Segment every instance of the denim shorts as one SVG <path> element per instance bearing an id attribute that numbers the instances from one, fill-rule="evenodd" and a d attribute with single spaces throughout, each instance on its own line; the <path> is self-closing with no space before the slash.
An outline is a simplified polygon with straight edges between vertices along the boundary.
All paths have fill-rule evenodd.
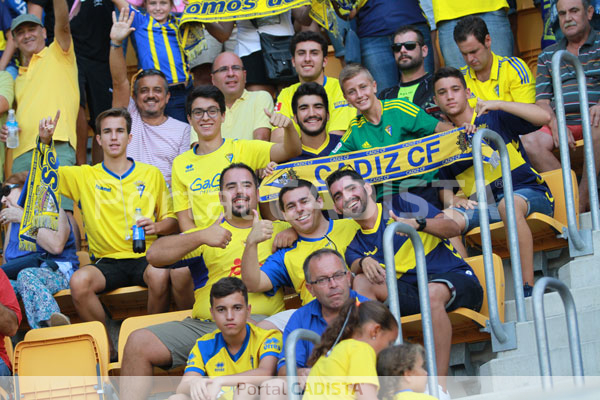
<path id="1" fill-rule="evenodd" d="M 545 193 L 541 191 L 528 188 L 521 188 L 513 191 L 514 195 L 521 197 L 527 202 L 527 211 L 526 216 L 536 212 L 544 214 L 549 216 L 553 216 L 554 210 L 554 204 L 549 199 Z M 480 214 L 479 209 L 476 205 L 475 209 L 451 208 L 457 211 L 465 218 L 465 228 L 462 233 L 464 234 L 475 228 L 480 227 Z M 495 204 L 488 204 L 488 215 L 490 224 L 502 221 L 501 220 L 498 210 L 498 205 L 504 197 L 502 193 L 498 198 L 498 202 Z"/>
<path id="2" fill-rule="evenodd" d="M 482 305 L 483 299 L 483 289 L 478 280 L 474 275 L 471 269 L 462 271 L 460 270 L 455 270 L 444 273 L 429 275 L 428 280 L 429 283 L 437 282 L 446 284 L 451 292 L 451 298 L 446 305 L 446 311 L 449 312 L 461 307 L 469 308 L 475 311 L 479 311 Z M 420 307 L 418 287 L 416 282 L 412 283 L 401 280 L 397 280 L 397 285 L 399 294 L 400 310 L 402 316 L 414 315 L 420 313 Z"/>

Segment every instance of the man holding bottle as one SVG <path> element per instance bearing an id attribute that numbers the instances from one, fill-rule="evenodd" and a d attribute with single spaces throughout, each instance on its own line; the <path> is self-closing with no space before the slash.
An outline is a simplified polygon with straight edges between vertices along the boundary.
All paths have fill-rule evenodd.
<path id="1" fill-rule="evenodd" d="M 148 286 L 148 313 L 166 312 L 169 305 L 169 271 L 155 268 L 147 263 L 144 249 L 134 249 L 134 238 L 139 237 L 141 227 L 148 246 L 155 240 L 157 234 L 166 235 L 174 232 L 177 227 L 168 190 L 163 175 L 156 167 L 134 161 L 126 156 L 127 146 L 130 140 L 131 117 L 124 108 L 114 108 L 103 112 L 96 119 L 96 139 L 103 151 L 104 161 L 94 166 L 59 166 L 59 190 L 61 194 L 79 202 L 86 230 L 92 264 L 81 267 L 71 278 L 70 285 L 74 305 L 82 321 L 97 320 L 104 323 L 107 317 L 96 294 L 121 287 L 135 285 Z M 39 122 L 40 141 L 45 144 L 51 144 L 60 113 L 54 119 L 46 118 Z M 117 355 L 112 348 L 111 353 Z"/>

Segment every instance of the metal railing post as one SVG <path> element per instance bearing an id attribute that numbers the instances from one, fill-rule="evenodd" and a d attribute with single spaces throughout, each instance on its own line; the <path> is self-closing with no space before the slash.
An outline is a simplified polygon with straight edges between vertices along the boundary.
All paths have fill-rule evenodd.
<path id="1" fill-rule="evenodd" d="M 301 400 L 302 389 L 298 387 L 297 378 L 296 355 L 296 345 L 298 341 L 303 340 L 311 341 L 315 345 L 319 343 L 321 338 L 316 332 L 306 329 L 296 329 L 288 336 L 284 347 L 286 362 L 286 378 L 288 389 L 288 398 L 291 400 Z"/>
<path id="2" fill-rule="evenodd" d="M 398 232 L 407 234 L 412 243 L 415 253 L 417 277 L 424 344 L 426 353 L 426 363 L 429 376 L 428 381 L 429 394 L 438 398 L 438 388 L 436 358 L 428 288 L 427 268 L 423 244 L 418 232 L 410 226 L 400 222 L 394 222 L 385 229 L 383 239 L 384 259 L 386 267 L 386 279 L 388 291 L 388 297 L 390 310 L 398 322 L 399 326 L 399 337 L 396 343 L 402 343 L 401 318 L 394 257 L 395 252 L 393 243 L 394 235 Z"/>
<path id="3" fill-rule="evenodd" d="M 552 376 L 549 347 L 543 298 L 546 288 L 550 288 L 558 291 L 565 308 L 565 314 L 567 325 L 572 368 L 575 385 L 580 387 L 583 386 L 584 380 L 583 364 L 580 343 L 576 309 L 573 297 L 570 291 L 564 282 L 550 277 L 545 277 L 538 280 L 535 285 L 533 291 L 533 301 L 534 321 L 540 371 L 544 390 L 548 390 L 552 388 Z"/>
<path id="4" fill-rule="evenodd" d="M 508 242 L 511 259 L 516 303 L 517 321 L 526 321 L 522 275 L 514 209 L 512 178 L 508 153 L 504 142 L 498 134 L 488 129 L 480 129 L 475 134 L 472 140 L 473 161 L 475 173 L 477 200 L 480 213 L 480 223 L 481 241 L 484 263 L 489 314 L 489 325 L 486 329 L 491 333 L 493 350 L 498 351 L 514 349 L 517 347 L 516 338 L 516 328 L 515 323 L 502 323 L 500 320 L 496 289 L 489 222 L 486 186 L 483 168 L 482 141 L 484 137 L 495 143 L 500 154 L 506 209 L 508 233 Z"/>
<path id="5" fill-rule="evenodd" d="M 585 170 L 587 175 L 588 187 L 593 230 L 600 230 L 600 217 L 598 213 L 599 206 L 593 148 L 593 144 L 590 125 L 588 96 L 584 71 L 577 57 L 565 50 L 558 50 L 552 58 L 552 75 L 557 123 L 558 127 L 560 156 L 564 187 L 568 227 L 567 231 L 571 256 L 593 254 L 593 246 L 590 232 L 586 230 L 578 230 L 575 207 L 573 191 L 571 173 L 571 167 L 567 134 L 567 128 L 563 95 L 560 63 L 564 61 L 572 64 L 575 69 L 580 97 L 580 108 L 584 145 Z"/>
<path id="6" fill-rule="evenodd" d="M 495 132 L 487 128 L 478 130 L 473 137 L 473 160 L 475 172 L 477 198 L 480 215 L 480 226 L 485 263 L 492 262 L 492 250 L 489 224 L 486 186 L 483 167 L 482 142 L 484 138 L 495 144 L 500 155 L 506 215 L 505 225 L 508 231 L 508 243 L 510 254 L 517 313 L 517 320 L 521 322 L 526 321 L 526 315 L 524 301 L 523 282 L 515 214 L 512 178 L 509 155 L 504 140 Z M 486 281 L 490 278 L 486 275 Z"/>

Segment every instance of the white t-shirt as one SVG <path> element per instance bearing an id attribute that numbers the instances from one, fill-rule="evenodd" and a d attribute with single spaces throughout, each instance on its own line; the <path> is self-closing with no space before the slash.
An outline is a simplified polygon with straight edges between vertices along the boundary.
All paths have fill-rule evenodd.
<path id="1" fill-rule="evenodd" d="M 238 27 L 237 36 L 237 44 L 235 52 L 239 57 L 243 57 L 255 52 L 261 50 L 260 41 L 257 29 L 254 26 L 250 20 L 241 20 L 236 22 Z M 287 11 L 287 12 L 268 18 L 271 19 L 279 20 L 279 23 L 267 25 L 259 25 L 258 30 L 263 33 L 266 33 L 277 36 L 290 36 L 294 35 L 294 30 L 291 15 L 291 11 Z"/>

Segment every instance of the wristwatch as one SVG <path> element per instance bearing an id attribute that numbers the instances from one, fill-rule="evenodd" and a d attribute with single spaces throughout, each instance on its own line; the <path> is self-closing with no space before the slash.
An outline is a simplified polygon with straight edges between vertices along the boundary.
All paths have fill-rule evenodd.
<path id="1" fill-rule="evenodd" d="M 418 224 L 417 231 L 423 231 L 425 228 L 427 224 L 427 222 L 426 218 L 424 218 L 420 217 L 415 219 Z"/>

